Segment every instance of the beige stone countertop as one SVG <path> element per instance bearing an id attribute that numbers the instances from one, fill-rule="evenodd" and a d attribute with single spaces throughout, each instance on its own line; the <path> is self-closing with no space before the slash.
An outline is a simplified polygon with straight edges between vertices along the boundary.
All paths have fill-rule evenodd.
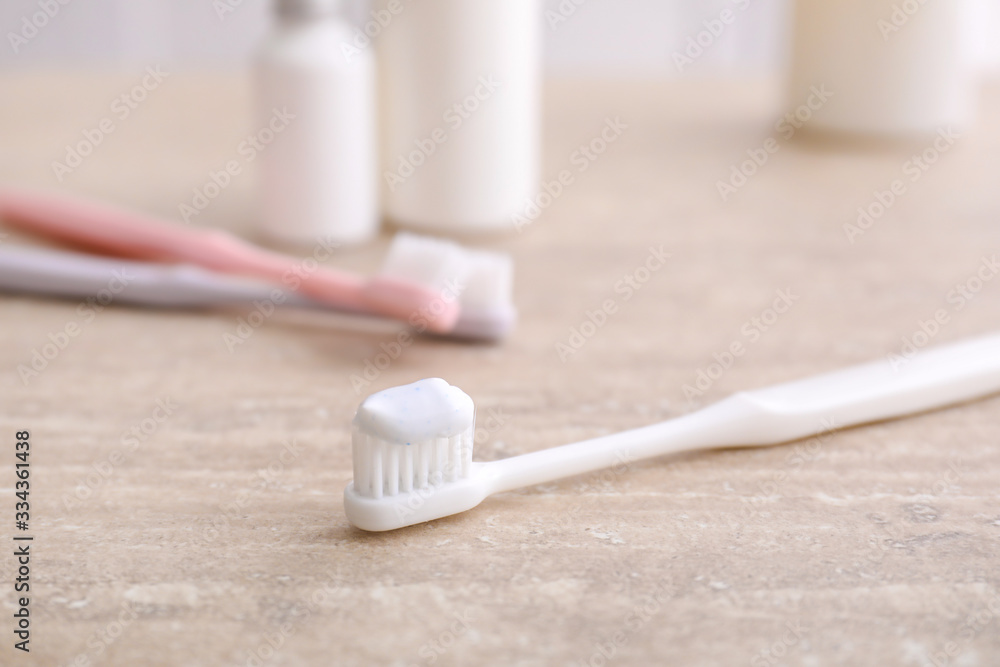
<path id="1" fill-rule="evenodd" d="M 391 533 L 365 535 L 344 519 L 341 493 L 351 477 L 349 421 L 365 394 L 425 377 L 442 376 L 474 397 L 487 432 L 476 458 L 490 460 L 668 419 L 730 394 L 893 354 L 943 311 L 933 344 L 995 331 L 999 323 L 994 258 L 1000 244 L 1000 87 L 986 88 L 980 121 L 914 173 L 911 158 L 934 147 L 933 136 L 908 144 L 862 145 L 784 135 L 775 85 L 769 83 L 552 81 L 546 89 L 545 179 L 569 169 L 571 184 L 522 232 L 481 241 L 516 257 L 520 325 L 505 343 L 491 347 L 420 338 L 364 383 L 352 382 L 396 340 L 391 333 L 370 333 L 274 316 L 237 346 L 226 346 L 246 311 L 162 311 L 114 305 L 88 316 L 75 302 L 0 295 L 0 591 L 0 665 L 268 665 L 874 665 L 1000 666 L 1000 397 L 769 449 L 720 451 L 631 464 L 626 471 L 591 475 L 494 497 L 472 512 Z M 0 181 L 91 195 L 173 220 L 252 130 L 247 80 L 239 75 L 171 73 L 123 118 L 111 108 L 142 76 L 7 72 L 0 79 Z M 31 653 L 14 650 L 14 446 L 20 429 L 31 433 Z M 252 235 L 255 166 L 250 164 L 192 222 Z M 114 129 L 59 183 L 53 164 L 107 117 Z M 723 201 L 717 186 L 773 137 L 778 149 Z M 18 370 L 72 322 L 80 331 L 34 376 L 23 379 Z M 844 230 L 898 178 L 907 189 L 859 234 Z M 388 245 L 388 233 L 371 246 L 338 254 L 330 263 L 371 271 Z M 584 171 L 577 150 L 599 137 L 608 122 L 622 129 Z M 670 255 L 653 270 L 640 268 L 657 252 Z M 744 352 L 729 363 L 725 353 L 736 342 Z M 610 301 L 613 315 L 595 315 Z"/>

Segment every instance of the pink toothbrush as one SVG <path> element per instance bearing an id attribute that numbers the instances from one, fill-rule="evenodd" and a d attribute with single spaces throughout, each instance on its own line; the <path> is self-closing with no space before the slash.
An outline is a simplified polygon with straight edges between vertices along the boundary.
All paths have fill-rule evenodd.
<path id="1" fill-rule="evenodd" d="M 382 315 L 405 321 L 419 317 L 432 332 L 447 333 L 453 328 L 460 314 L 458 299 L 446 297 L 440 289 L 402 277 L 381 275 L 369 280 L 354 274 L 323 268 L 307 273 L 302 271 L 296 258 L 259 248 L 223 231 L 183 228 L 142 215 L 87 201 L 25 191 L 0 190 L 0 217 L 11 226 L 104 253 L 134 259 L 189 263 L 219 272 L 260 278 L 283 286 L 294 276 L 300 293 L 327 304 L 359 312 Z"/>

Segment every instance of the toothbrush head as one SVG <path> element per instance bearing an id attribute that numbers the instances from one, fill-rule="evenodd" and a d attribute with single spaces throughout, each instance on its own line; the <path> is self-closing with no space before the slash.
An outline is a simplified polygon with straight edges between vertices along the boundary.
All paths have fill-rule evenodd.
<path id="1" fill-rule="evenodd" d="M 516 310 L 513 304 L 513 261 L 509 255 L 496 252 L 465 250 L 471 265 L 466 285 L 460 299 L 461 311 L 459 318 L 451 332 L 453 336 L 478 340 L 496 341 L 505 337 L 515 325 L 517 318 Z"/>
<path id="2" fill-rule="evenodd" d="M 395 298 L 403 291 L 420 289 L 427 304 L 421 311 L 419 319 L 409 321 L 416 326 L 422 325 L 433 333 L 472 340 L 496 341 L 506 337 L 518 319 L 513 303 L 513 262 L 510 256 L 502 253 L 466 249 L 456 243 L 400 232 L 394 239 L 385 262 L 372 287 L 387 300 Z M 411 304 L 416 295 L 407 297 Z"/>
<path id="3" fill-rule="evenodd" d="M 366 286 L 366 297 L 385 312 L 411 324 L 441 334 L 448 334 L 453 330 L 460 316 L 460 296 L 469 275 L 470 262 L 466 251 L 453 242 L 401 233 L 396 235 L 380 273 Z"/>
<path id="4" fill-rule="evenodd" d="M 486 486 L 479 477 L 477 465 L 471 461 L 475 430 L 475 411 L 472 399 L 461 390 L 440 379 L 429 379 L 375 393 L 363 402 L 354 418 L 352 439 L 354 480 L 344 491 L 345 513 L 352 524 L 367 531 L 387 531 L 443 517 L 473 508 L 487 496 Z"/>

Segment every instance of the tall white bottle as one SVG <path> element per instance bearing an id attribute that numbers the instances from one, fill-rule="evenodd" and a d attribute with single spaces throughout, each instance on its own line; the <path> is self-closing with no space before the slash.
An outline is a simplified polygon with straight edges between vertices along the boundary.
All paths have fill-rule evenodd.
<path id="1" fill-rule="evenodd" d="M 793 108 L 813 100 L 808 128 L 871 135 L 901 135 L 930 133 L 950 125 L 960 127 L 970 120 L 974 104 L 974 72 L 967 47 L 969 3 L 963 0 L 796 0 L 789 102 Z M 822 96 L 813 95 L 814 90 L 826 90 Z"/>
<path id="2" fill-rule="evenodd" d="M 381 28 L 376 38 L 378 59 L 382 149 L 381 182 L 385 214 L 394 224 L 415 229 L 458 234 L 510 230 L 515 216 L 523 212 L 539 188 L 540 164 L 542 17 L 539 0 L 377 0 L 374 17 Z"/>
<path id="3" fill-rule="evenodd" d="M 257 64 L 258 130 L 272 130 L 275 139 L 259 152 L 261 205 L 259 221 L 262 234 L 280 243 L 304 246 L 315 244 L 319 238 L 344 244 L 362 243 L 376 235 L 379 221 L 374 55 L 371 50 L 343 48 L 354 41 L 354 28 L 344 16 L 342 0 L 276 0 L 276 28 L 264 46 Z M 288 121 L 274 119 L 285 115 Z"/>

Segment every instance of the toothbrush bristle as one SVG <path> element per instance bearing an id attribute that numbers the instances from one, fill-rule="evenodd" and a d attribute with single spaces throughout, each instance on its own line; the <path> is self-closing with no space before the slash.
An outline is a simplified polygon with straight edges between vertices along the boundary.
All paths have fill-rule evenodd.
<path id="1" fill-rule="evenodd" d="M 488 308 L 512 308 L 513 272 L 513 264 L 509 255 L 485 251 L 467 251 L 471 262 L 471 268 L 466 286 L 461 298 L 463 308 L 481 309 Z"/>
<path id="2" fill-rule="evenodd" d="M 354 488 L 360 495 L 374 499 L 425 490 L 468 477 L 471 466 L 474 437 L 474 430 L 471 426 L 460 434 L 445 438 L 435 438 L 404 444 L 384 440 L 355 427 L 352 440 L 353 448 Z"/>
<path id="3" fill-rule="evenodd" d="M 422 491 L 467 478 L 471 469 L 475 430 L 475 415 L 473 402 L 464 392 L 440 379 L 429 379 L 374 394 L 363 402 L 355 416 L 352 440 L 355 493 L 365 497 L 375 499 Z"/>
<path id="4" fill-rule="evenodd" d="M 401 286 L 410 285 L 425 290 L 424 295 L 436 296 L 430 309 L 439 311 L 436 317 L 429 318 L 429 328 L 434 332 L 460 338 L 495 341 L 504 337 L 513 327 L 517 317 L 513 302 L 513 262 L 509 255 L 497 252 L 470 250 L 450 241 L 420 236 L 404 232 L 396 235 L 379 275 L 381 288 L 395 295 Z"/>
<path id="5" fill-rule="evenodd" d="M 460 299 L 461 313 L 451 332 L 452 336 L 474 340 L 495 341 L 501 340 L 511 331 L 517 319 L 517 313 L 513 303 L 513 262 L 508 254 L 482 251 L 468 251 L 471 267 L 468 281 Z"/>
<path id="6" fill-rule="evenodd" d="M 470 270 L 470 262 L 466 252 L 462 247 L 453 242 L 405 233 L 398 233 L 394 239 L 380 271 L 380 277 L 418 284 L 436 292 L 457 291 L 456 286 L 465 286 Z M 455 299 L 459 298 L 460 292 L 449 295 Z"/>

